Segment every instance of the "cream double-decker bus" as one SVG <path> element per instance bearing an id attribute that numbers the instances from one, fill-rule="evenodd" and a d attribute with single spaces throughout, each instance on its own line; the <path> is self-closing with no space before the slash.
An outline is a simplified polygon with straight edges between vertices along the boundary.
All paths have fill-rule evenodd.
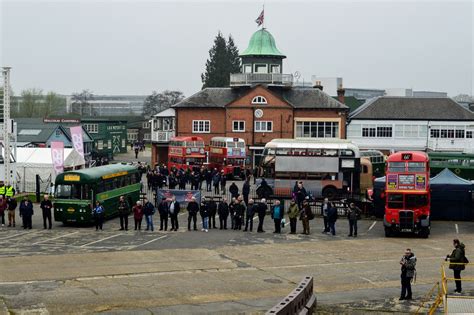
<path id="1" fill-rule="evenodd" d="M 361 176 L 369 178 L 369 183 L 372 176 L 372 169 L 370 161 L 366 159 L 361 160 L 358 147 L 348 140 L 336 139 L 274 139 L 266 144 L 259 169 L 259 185 L 263 178 L 272 189 L 274 195 L 280 196 L 291 195 L 296 181 L 303 181 L 305 189 L 315 197 L 322 197 L 334 198 L 340 195 L 357 195 L 370 187 L 361 187 Z"/>

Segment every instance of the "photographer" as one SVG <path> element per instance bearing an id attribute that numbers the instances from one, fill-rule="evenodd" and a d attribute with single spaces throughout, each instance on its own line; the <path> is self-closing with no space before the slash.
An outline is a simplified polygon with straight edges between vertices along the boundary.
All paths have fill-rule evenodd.
<path id="1" fill-rule="evenodd" d="M 450 261 L 449 268 L 453 270 L 455 280 L 456 288 L 454 292 L 459 294 L 462 292 L 461 277 L 461 271 L 465 269 L 465 265 L 464 264 L 468 263 L 468 262 L 465 256 L 465 245 L 457 239 L 453 239 L 453 245 L 455 248 L 450 255 L 447 255 L 445 261 Z"/>
<path id="2" fill-rule="evenodd" d="M 411 249 L 406 249 L 405 253 L 402 257 L 400 261 L 401 269 L 401 295 L 399 300 L 412 300 L 411 280 L 416 276 L 416 260 L 417 262 L 416 256 L 412 253 Z"/>

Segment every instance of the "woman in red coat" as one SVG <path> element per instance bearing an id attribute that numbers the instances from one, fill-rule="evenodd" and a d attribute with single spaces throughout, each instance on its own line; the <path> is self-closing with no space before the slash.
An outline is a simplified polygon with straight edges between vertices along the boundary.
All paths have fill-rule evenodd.
<path id="1" fill-rule="evenodd" d="M 135 230 L 141 230 L 141 226 L 143 215 L 143 207 L 140 201 L 137 201 L 135 206 L 132 209 L 134 216 L 135 226 Z"/>

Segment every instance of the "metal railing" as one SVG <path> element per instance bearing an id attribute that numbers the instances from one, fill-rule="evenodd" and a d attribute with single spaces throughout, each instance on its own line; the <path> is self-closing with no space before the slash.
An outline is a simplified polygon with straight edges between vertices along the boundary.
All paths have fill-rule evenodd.
<path id="1" fill-rule="evenodd" d="M 236 73 L 234 74 L 230 74 L 230 86 L 249 85 L 255 84 L 262 83 L 281 86 L 288 86 L 288 87 L 293 85 L 293 74 L 268 73 Z"/>
<path id="2" fill-rule="evenodd" d="M 276 305 L 265 314 L 269 315 L 278 314 L 278 315 L 309 314 L 313 314 L 315 311 L 317 303 L 317 299 L 313 292 L 313 277 L 308 276 L 303 279 L 293 291 Z"/>
<path id="3" fill-rule="evenodd" d="M 437 288 L 437 294 L 433 303 L 426 314 L 435 314 L 439 307 L 443 307 L 444 314 L 448 314 L 448 299 L 459 299 L 472 300 L 474 305 L 474 296 L 465 296 L 467 295 L 458 296 L 450 295 L 448 292 L 448 283 L 449 281 L 453 282 L 459 279 L 447 277 L 446 272 L 446 266 L 448 269 L 450 265 L 459 265 L 469 267 L 473 264 L 459 263 L 449 262 L 445 262 L 441 264 L 440 272 L 441 274 L 441 282 L 436 283 L 427 294 L 418 308 L 414 313 L 417 314 L 425 313 L 423 310 L 425 304 L 428 303 L 434 292 Z M 474 282 L 474 278 L 470 277 L 461 277 L 460 281 L 461 280 L 465 282 Z"/>
<path id="4" fill-rule="evenodd" d="M 171 138 L 175 136 L 175 131 L 157 131 L 153 130 L 151 134 L 151 141 L 154 142 L 169 142 Z"/>

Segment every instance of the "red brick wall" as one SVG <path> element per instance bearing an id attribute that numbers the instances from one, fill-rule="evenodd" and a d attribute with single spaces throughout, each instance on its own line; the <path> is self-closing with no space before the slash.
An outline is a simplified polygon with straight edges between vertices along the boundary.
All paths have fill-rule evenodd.
<path id="1" fill-rule="evenodd" d="M 320 118 L 327 119 L 334 118 L 341 119 L 340 125 L 342 138 L 345 134 L 346 115 L 343 111 L 339 116 L 339 112 L 334 110 L 319 110 L 313 109 L 307 110 L 299 109 L 295 109 L 270 91 L 260 86 L 252 90 L 247 94 L 229 104 L 225 108 L 176 108 L 177 130 L 177 136 L 198 136 L 203 138 L 206 144 L 209 144 L 211 138 L 218 136 L 237 137 L 242 138 L 246 141 L 247 145 L 263 145 L 269 141 L 276 138 L 294 138 L 294 118 Z M 211 120 L 211 133 L 192 133 L 192 120 Z M 264 133 L 258 132 L 253 133 L 254 122 L 259 120 L 264 121 L 273 121 L 273 131 Z M 245 120 L 245 132 L 232 132 L 233 127 L 232 122 L 235 120 Z M 252 105 L 251 100 L 258 95 L 264 96 L 267 100 L 267 105 Z M 254 110 L 258 108 L 262 109 L 264 114 L 262 118 L 254 118 Z"/>
<path id="2" fill-rule="evenodd" d="M 176 108 L 177 136 L 195 136 L 202 137 L 207 145 L 209 143 L 211 138 L 217 136 L 225 136 L 225 109 L 221 108 Z M 210 133 L 192 133 L 192 124 L 193 120 L 210 120 L 211 124 Z"/>

